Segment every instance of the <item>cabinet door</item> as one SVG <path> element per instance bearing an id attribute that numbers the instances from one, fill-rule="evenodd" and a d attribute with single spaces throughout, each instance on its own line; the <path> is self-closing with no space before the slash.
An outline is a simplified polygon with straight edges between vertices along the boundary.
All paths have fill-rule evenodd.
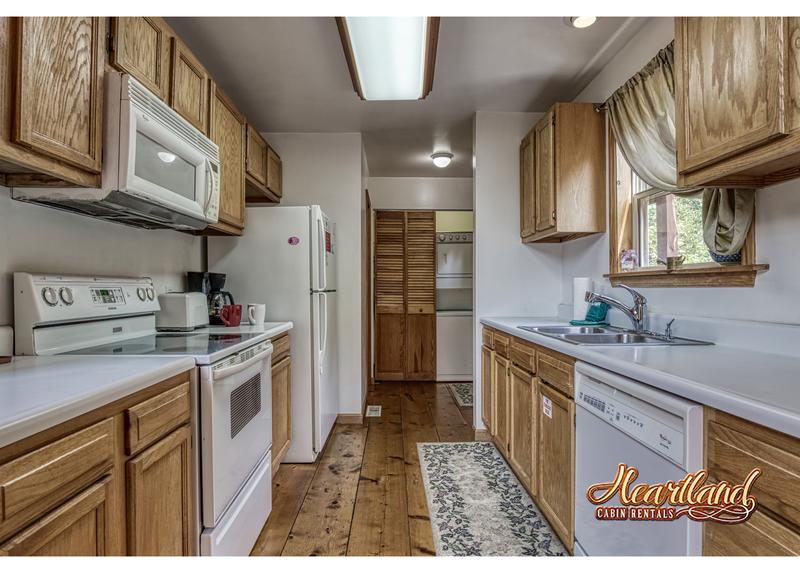
<path id="1" fill-rule="evenodd" d="M 435 313 L 436 295 L 435 277 L 436 273 L 435 213 L 432 211 L 406 212 L 406 306 L 407 310 L 406 325 L 407 342 L 406 349 L 406 379 L 434 380 L 436 376 L 436 317 Z"/>
<path id="2" fill-rule="evenodd" d="M 291 357 L 287 356 L 272 366 L 272 426 L 273 444 L 272 449 L 273 453 L 272 462 L 273 466 L 272 470 L 274 475 L 291 442 L 291 385 L 292 381 L 291 374 Z"/>
<path id="3" fill-rule="evenodd" d="M 405 213 L 396 211 L 380 211 L 376 213 L 374 270 L 375 274 L 375 325 L 376 329 L 375 350 L 375 376 L 377 380 L 403 380 L 405 373 L 405 347 L 406 343 L 405 320 L 406 315 L 405 294 Z"/>
<path id="4" fill-rule="evenodd" d="M 172 51 L 170 97 L 170 105 L 183 117 L 199 130 L 205 134 L 209 131 L 208 119 L 209 97 L 209 75 L 200 63 L 178 37 L 172 37 Z"/>
<path id="5" fill-rule="evenodd" d="M 0 546 L 0 556 L 102 556 L 107 554 L 109 534 L 109 503 L 111 477 L 102 480 L 91 486 Z"/>
<path id="6" fill-rule="evenodd" d="M 676 18 L 676 45 L 675 56 L 678 171 L 684 173 L 762 144 L 785 133 L 786 82 L 784 76 L 787 57 L 786 18 L 769 17 L 696 17 L 692 18 Z"/>
<path id="7" fill-rule="evenodd" d="M 169 79 L 169 35 L 165 25 L 161 19 L 156 17 L 112 17 L 111 22 L 112 44 L 110 54 L 110 63 L 118 69 L 131 75 L 161 99 L 167 100 Z"/>
<path id="8" fill-rule="evenodd" d="M 192 478 L 191 434 L 190 426 L 183 426 L 127 463 L 128 489 L 128 513 L 127 517 L 128 553 L 134 556 L 156 555 L 161 556 L 193 555 L 195 546 L 192 510 L 194 501 Z"/>
<path id="9" fill-rule="evenodd" d="M 494 397 L 494 413 L 493 417 L 494 425 L 494 441 L 496 445 L 506 458 L 508 458 L 509 434 L 509 391 L 510 361 L 495 352 L 494 365 L 494 373 L 492 389 L 492 393 Z"/>
<path id="10" fill-rule="evenodd" d="M 534 146 L 535 136 L 532 130 L 522 141 L 520 149 L 520 234 L 523 239 L 535 233 L 536 229 L 536 210 L 534 171 L 534 167 L 535 159 L 534 154 L 535 144 Z"/>
<path id="11" fill-rule="evenodd" d="M 552 109 L 542 118 L 535 128 L 535 160 L 534 164 L 535 198 L 535 231 L 544 231 L 555 227 L 556 223 L 555 158 L 554 154 L 555 144 L 555 115 Z"/>
<path id="12" fill-rule="evenodd" d="M 258 132 L 252 125 L 248 124 L 247 129 L 246 156 L 246 174 L 255 182 L 260 186 L 266 187 L 267 183 L 267 144 Z"/>
<path id="13" fill-rule="evenodd" d="M 211 127 L 210 138 L 219 146 L 220 166 L 220 187 L 219 224 L 211 226 L 215 229 L 232 234 L 240 234 L 245 222 L 245 120 L 229 99 L 219 88 L 215 88 L 211 104 Z"/>
<path id="14" fill-rule="evenodd" d="M 539 380 L 538 441 L 538 495 L 537 502 L 553 528 L 567 548 L 572 552 L 574 533 L 575 429 L 575 402 Z"/>
<path id="15" fill-rule="evenodd" d="M 267 189 L 271 192 L 279 199 L 282 197 L 282 162 L 280 156 L 275 152 L 271 146 L 267 146 Z"/>
<path id="16" fill-rule="evenodd" d="M 533 471 L 533 464 L 535 457 L 534 429 L 535 415 L 536 380 L 533 375 L 513 365 L 510 370 L 509 389 L 510 432 L 509 461 L 521 481 L 533 495 L 537 494 L 536 482 Z"/>
<path id="17" fill-rule="evenodd" d="M 100 173 L 102 164 L 102 140 L 105 19 L 94 17 L 32 17 L 17 19 L 16 105 L 14 109 L 14 141 L 29 147 L 43 155 L 78 167 L 93 173 Z"/>
<path id="18" fill-rule="evenodd" d="M 481 365 L 482 369 L 481 382 L 481 415 L 485 426 L 491 436 L 494 432 L 494 428 L 492 416 L 493 399 L 492 388 L 492 383 L 494 359 L 494 354 L 492 350 L 484 345 L 481 350 Z"/>

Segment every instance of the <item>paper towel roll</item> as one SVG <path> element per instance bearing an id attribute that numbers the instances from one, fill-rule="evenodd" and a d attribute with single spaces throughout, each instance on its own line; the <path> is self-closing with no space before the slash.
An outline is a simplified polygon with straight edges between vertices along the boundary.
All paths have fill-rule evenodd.
<path id="1" fill-rule="evenodd" d="M 573 318 L 576 320 L 585 320 L 589 304 L 585 300 L 585 292 L 593 289 L 593 282 L 591 278 L 585 277 L 573 277 Z"/>

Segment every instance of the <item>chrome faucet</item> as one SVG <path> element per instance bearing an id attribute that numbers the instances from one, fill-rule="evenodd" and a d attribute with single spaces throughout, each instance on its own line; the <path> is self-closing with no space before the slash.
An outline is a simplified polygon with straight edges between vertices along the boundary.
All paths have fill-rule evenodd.
<path id="1" fill-rule="evenodd" d="M 603 302 L 621 311 L 630 319 L 633 324 L 635 332 L 640 333 L 645 331 L 645 325 L 647 301 L 643 295 L 629 286 L 622 284 L 617 285 L 629 292 L 633 298 L 633 306 L 629 307 L 618 300 L 611 297 L 590 291 L 586 291 L 585 300 L 590 303 L 599 302 Z"/>

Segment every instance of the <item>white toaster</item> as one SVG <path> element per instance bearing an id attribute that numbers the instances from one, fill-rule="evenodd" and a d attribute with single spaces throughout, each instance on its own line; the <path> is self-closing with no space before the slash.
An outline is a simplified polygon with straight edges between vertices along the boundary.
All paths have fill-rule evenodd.
<path id="1" fill-rule="evenodd" d="M 200 292 L 174 292 L 159 295 L 159 302 L 161 309 L 156 315 L 156 326 L 157 330 L 188 331 L 209 325 L 208 306 L 206 296 Z"/>

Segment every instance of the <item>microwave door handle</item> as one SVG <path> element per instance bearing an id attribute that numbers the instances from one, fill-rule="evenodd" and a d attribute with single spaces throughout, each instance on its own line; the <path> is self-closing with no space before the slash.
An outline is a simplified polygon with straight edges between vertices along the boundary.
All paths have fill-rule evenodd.
<path id="1" fill-rule="evenodd" d="M 207 216 L 208 207 L 212 197 L 214 190 L 216 187 L 216 175 L 214 171 L 210 160 L 206 158 L 204 161 L 205 165 L 206 172 L 210 175 L 210 188 L 207 187 L 206 198 L 203 213 Z"/>
<path id="2" fill-rule="evenodd" d="M 241 363 L 232 365 L 224 368 L 213 370 L 213 381 L 217 382 L 223 379 L 231 376 L 249 367 L 253 364 L 257 362 L 269 359 L 273 351 L 273 347 L 270 345 L 262 351 Z"/>

